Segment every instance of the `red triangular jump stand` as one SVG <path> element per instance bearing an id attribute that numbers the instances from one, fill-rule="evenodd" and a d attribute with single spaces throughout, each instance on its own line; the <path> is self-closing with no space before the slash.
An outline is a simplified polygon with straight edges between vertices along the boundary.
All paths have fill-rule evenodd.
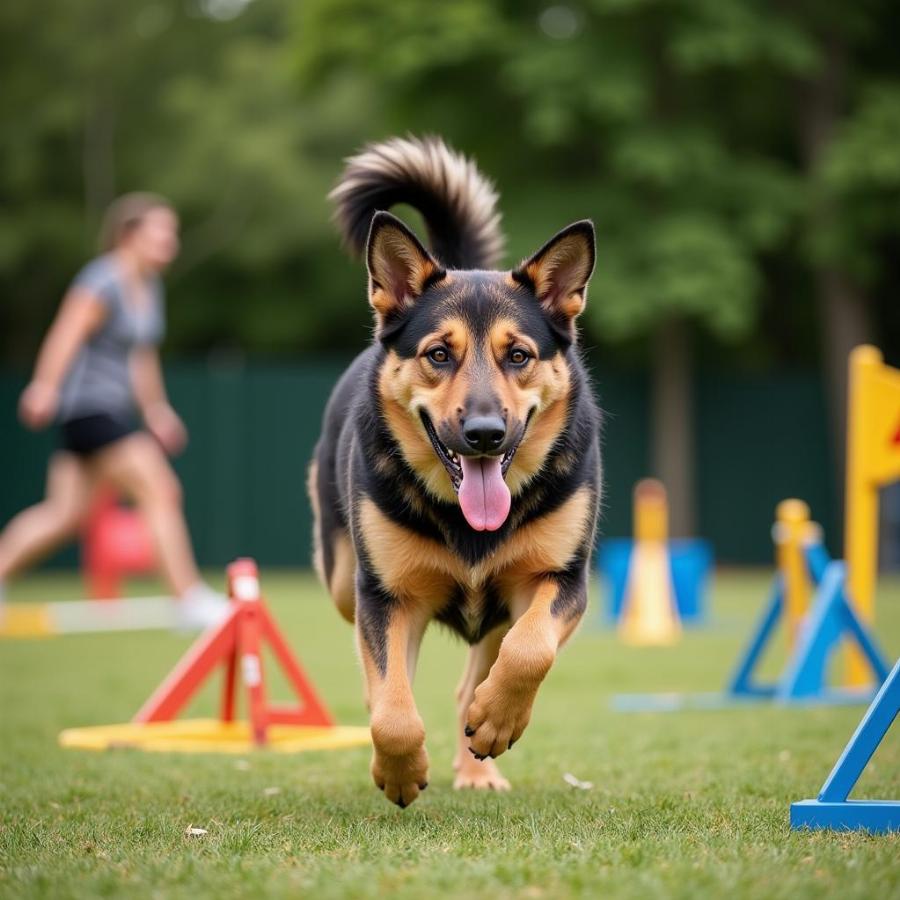
<path id="1" fill-rule="evenodd" d="M 136 723 L 160 722 L 174 719 L 217 666 L 223 665 L 225 669 L 220 715 L 221 722 L 233 722 L 236 702 L 238 662 L 247 693 L 249 718 L 254 741 L 258 745 L 266 744 L 268 726 L 278 724 L 331 727 L 334 723 L 276 625 L 260 593 L 258 570 L 254 560 L 242 557 L 228 566 L 227 573 L 231 610 L 223 623 L 203 634 L 192 646 L 133 718 Z M 267 704 L 261 651 L 267 641 L 301 704 L 296 707 L 275 707 Z"/>

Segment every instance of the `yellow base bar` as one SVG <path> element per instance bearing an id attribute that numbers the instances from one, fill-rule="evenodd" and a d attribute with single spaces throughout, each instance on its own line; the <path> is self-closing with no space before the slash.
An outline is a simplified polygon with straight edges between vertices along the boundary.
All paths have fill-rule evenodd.
<path id="1" fill-rule="evenodd" d="M 6 604 L 0 612 L 0 637 L 7 638 L 41 638 L 55 635 L 57 631 L 47 604 Z"/>
<path id="2" fill-rule="evenodd" d="M 130 723 L 67 729 L 60 733 L 58 740 L 62 747 L 92 750 L 131 749 L 155 752 L 201 753 L 230 753 L 245 754 L 259 749 L 252 740 L 249 724 L 244 721 L 225 723 L 215 719 L 196 719 L 144 724 Z M 264 749 L 276 752 L 293 753 L 311 750 L 331 750 L 371 744 L 369 728 L 354 726 L 314 726 L 272 725 L 268 730 L 268 742 Z"/>

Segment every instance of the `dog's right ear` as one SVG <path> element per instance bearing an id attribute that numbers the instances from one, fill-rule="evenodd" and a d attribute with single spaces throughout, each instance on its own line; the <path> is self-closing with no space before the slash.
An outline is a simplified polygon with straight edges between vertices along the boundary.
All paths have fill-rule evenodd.
<path id="1" fill-rule="evenodd" d="M 369 278 L 369 301 L 376 314 L 379 329 L 411 306 L 430 282 L 443 277 L 444 272 L 415 236 L 399 219 L 387 212 L 379 211 L 372 217 L 367 244 L 366 256 Z"/>

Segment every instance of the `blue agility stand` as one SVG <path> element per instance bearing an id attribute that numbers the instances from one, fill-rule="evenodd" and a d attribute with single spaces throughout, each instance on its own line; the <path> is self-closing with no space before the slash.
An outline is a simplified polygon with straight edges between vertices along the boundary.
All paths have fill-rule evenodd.
<path id="1" fill-rule="evenodd" d="M 754 671 L 768 644 L 781 617 L 784 604 L 784 590 L 782 576 L 776 576 L 771 599 L 726 689 L 727 694 L 735 698 L 770 698 L 782 703 L 801 702 L 829 703 L 860 700 L 860 691 L 829 689 L 827 682 L 827 668 L 832 654 L 846 637 L 856 643 L 871 667 L 876 683 L 880 684 L 887 677 L 888 667 L 869 631 L 856 614 L 845 593 L 846 567 L 843 562 L 830 560 L 824 546 L 816 544 L 806 549 L 807 562 L 813 582 L 818 586 L 795 651 L 777 682 L 770 684 L 758 684 L 753 677 Z"/>
<path id="2" fill-rule="evenodd" d="M 879 685 L 888 677 L 888 666 L 868 628 L 858 617 L 845 592 L 846 568 L 844 561 L 832 561 L 821 542 L 804 547 L 807 566 L 816 590 L 793 653 L 778 679 L 771 683 L 761 683 L 755 677 L 756 670 L 784 614 L 784 582 L 781 574 L 776 574 L 770 598 L 724 692 L 693 695 L 675 694 L 619 695 L 612 700 L 615 709 L 625 712 L 652 711 L 674 711 L 686 708 L 711 709 L 756 702 L 774 702 L 784 704 L 839 704 L 869 702 L 873 690 L 832 688 L 828 684 L 828 665 L 835 651 L 848 639 L 857 645 L 871 668 L 874 682 Z"/>
<path id="3" fill-rule="evenodd" d="M 876 684 L 881 685 L 889 675 L 888 665 L 867 628 L 857 615 L 845 592 L 846 576 L 846 564 L 842 561 L 836 561 L 828 564 L 822 577 L 811 611 L 802 631 L 796 652 L 786 667 L 775 694 L 775 699 L 784 702 L 813 700 L 823 702 L 838 701 L 843 698 L 859 697 L 860 690 L 828 688 L 827 669 L 832 653 L 847 639 L 855 643 L 870 666 Z M 871 690 L 863 689 L 863 694 L 871 694 Z"/>
<path id="4" fill-rule="evenodd" d="M 745 649 L 726 688 L 726 694 L 735 698 L 774 698 L 778 690 L 778 683 L 760 684 L 754 680 L 754 672 L 770 641 L 782 617 L 784 610 L 784 577 L 779 573 L 774 578 L 771 596 Z M 806 561 L 813 584 L 818 586 L 831 559 L 823 544 L 817 543 L 805 548 Z"/>
<path id="5" fill-rule="evenodd" d="M 792 828 L 852 830 L 863 829 L 874 832 L 900 831 L 900 801 L 867 801 L 849 800 L 848 796 L 900 711 L 900 661 L 899 659 L 873 701 L 823 786 L 817 800 L 805 800 L 791 804 L 790 819 Z"/>

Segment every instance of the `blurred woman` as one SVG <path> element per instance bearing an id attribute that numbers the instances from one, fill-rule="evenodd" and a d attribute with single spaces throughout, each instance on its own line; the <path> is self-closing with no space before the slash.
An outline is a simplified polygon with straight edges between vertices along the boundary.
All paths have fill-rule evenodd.
<path id="1" fill-rule="evenodd" d="M 165 455 L 181 452 L 187 441 L 186 428 L 167 400 L 157 348 L 164 332 L 164 297 L 160 274 L 173 262 L 179 250 L 178 217 L 166 199 L 142 192 L 119 197 L 107 211 L 101 233 L 102 255 L 87 264 L 75 278 L 39 351 L 33 377 L 20 397 L 19 416 L 27 427 L 40 430 L 56 420 L 59 428 L 59 450 L 50 458 L 45 499 L 15 516 L 0 534 L 0 601 L 5 581 L 77 534 L 99 484 L 111 484 L 132 499 L 142 514 L 154 538 L 161 572 L 179 603 L 179 619 L 184 627 L 202 627 L 220 619 L 227 602 L 200 579 L 182 509 L 180 484 Z"/>

